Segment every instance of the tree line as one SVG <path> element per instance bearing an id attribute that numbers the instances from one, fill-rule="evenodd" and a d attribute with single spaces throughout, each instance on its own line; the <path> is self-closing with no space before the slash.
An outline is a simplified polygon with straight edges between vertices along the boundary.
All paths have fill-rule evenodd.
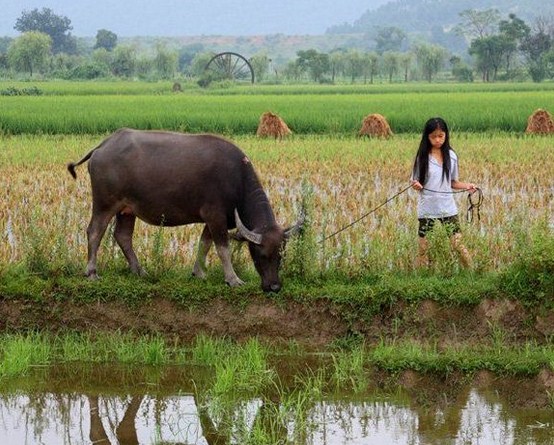
<path id="1" fill-rule="evenodd" d="M 337 48 L 327 53 L 312 49 L 297 51 L 294 58 L 276 64 L 263 49 L 248 59 L 258 82 L 314 82 L 318 83 L 355 82 L 373 83 L 376 79 L 391 82 L 418 80 L 432 81 L 441 78 L 471 82 L 476 77 L 485 82 L 500 80 L 532 80 L 536 82 L 554 78 L 554 18 L 540 17 L 531 25 L 511 13 L 504 20 L 497 9 L 471 10 L 460 12 L 460 22 L 453 31 L 467 42 L 467 50 L 456 55 L 445 47 L 420 38 L 412 39 L 402 30 L 393 26 L 379 28 L 374 34 L 372 45 L 364 47 Z M 69 79 L 136 78 L 147 80 L 174 79 L 196 79 L 202 86 L 224 78 L 206 78 L 205 68 L 214 53 L 204 50 L 203 45 L 176 47 L 158 41 L 148 51 L 140 50 L 136 45 L 120 42 L 116 34 L 106 29 L 98 29 L 93 46 L 88 46 L 71 34 L 72 28 L 70 19 L 56 14 L 49 8 L 22 11 L 13 28 L 22 33 L 16 38 L 0 37 L 0 73 L 7 78 L 22 76 Z"/>

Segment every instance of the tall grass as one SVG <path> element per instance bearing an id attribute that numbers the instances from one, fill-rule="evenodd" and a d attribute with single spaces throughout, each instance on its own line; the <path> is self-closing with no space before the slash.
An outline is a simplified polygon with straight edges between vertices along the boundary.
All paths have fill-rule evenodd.
<path id="1" fill-rule="evenodd" d="M 52 347 L 51 343 L 47 337 L 37 334 L 31 334 L 27 335 L 10 335 L 2 338 L 0 344 L 2 358 L 0 362 L 0 378 L 19 377 L 26 374 L 32 366 L 49 365 L 52 359 Z"/>

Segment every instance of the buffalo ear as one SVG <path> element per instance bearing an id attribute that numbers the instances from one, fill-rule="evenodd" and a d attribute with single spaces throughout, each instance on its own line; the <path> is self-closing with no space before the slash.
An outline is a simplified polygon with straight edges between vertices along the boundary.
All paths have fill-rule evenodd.
<path id="1" fill-rule="evenodd" d="M 304 223 L 305 223 L 306 219 L 306 213 L 304 208 L 302 208 L 298 219 L 295 224 L 285 229 L 284 234 L 285 239 L 289 239 L 291 237 L 296 235 L 302 231 Z"/>

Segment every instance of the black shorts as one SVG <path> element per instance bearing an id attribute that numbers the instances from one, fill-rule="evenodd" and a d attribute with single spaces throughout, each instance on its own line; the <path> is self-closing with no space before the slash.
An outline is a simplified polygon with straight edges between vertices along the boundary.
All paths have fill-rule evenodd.
<path id="1" fill-rule="evenodd" d="M 432 229 L 437 221 L 441 222 L 445 226 L 447 231 L 450 236 L 460 232 L 460 226 L 459 222 L 458 215 L 453 216 L 438 218 L 422 218 L 418 219 L 419 223 L 418 234 L 421 238 L 425 237 L 428 232 Z"/>

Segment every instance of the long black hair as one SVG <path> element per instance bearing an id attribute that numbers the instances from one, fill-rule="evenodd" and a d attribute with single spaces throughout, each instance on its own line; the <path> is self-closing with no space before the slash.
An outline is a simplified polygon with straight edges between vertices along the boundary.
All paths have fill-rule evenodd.
<path id="1" fill-rule="evenodd" d="M 450 145 L 448 125 L 441 117 L 435 117 L 430 119 L 425 123 L 418 151 L 414 162 L 413 171 L 413 178 L 424 185 L 427 178 L 428 172 L 429 156 L 432 146 L 428 136 L 438 129 L 445 133 L 445 140 L 441 148 L 443 160 L 442 169 L 442 180 L 447 180 L 450 176 L 451 161 L 450 156 L 450 150 L 452 150 Z"/>

